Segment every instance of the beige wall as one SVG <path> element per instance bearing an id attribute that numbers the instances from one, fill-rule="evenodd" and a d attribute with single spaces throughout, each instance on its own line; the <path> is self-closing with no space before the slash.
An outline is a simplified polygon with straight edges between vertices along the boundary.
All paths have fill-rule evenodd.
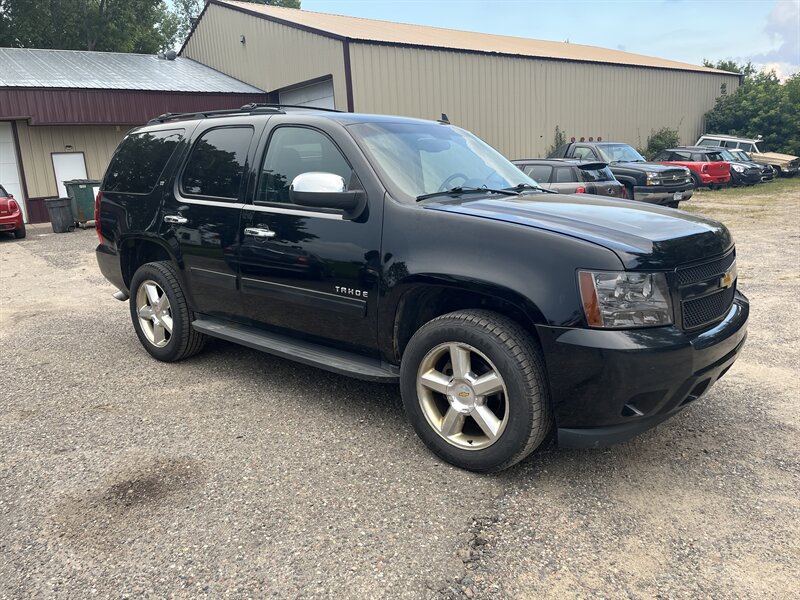
<path id="1" fill-rule="evenodd" d="M 23 121 L 17 121 L 17 128 L 19 145 L 29 198 L 57 196 L 57 189 L 51 153 L 72 151 L 84 153 L 88 178 L 93 179 L 101 179 L 115 149 L 130 127 L 125 126 L 31 126 Z M 66 146 L 73 146 L 70 151 Z"/>
<path id="2" fill-rule="evenodd" d="M 712 107 L 724 81 L 730 94 L 738 85 L 738 77 L 685 72 L 530 59 L 351 43 L 354 107 L 357 112 L 385 113 L 435 119 L 444 111 L 453 123 L 473 131 L 511 158 L 544 156 L 553 139 L 554 128 L 557 124 L 569 136 L 601 137 L 644 146 L 651 130 L 666 126 L 678 128 L 683 143 L 694 143 L 701 132 L 703 115 Z"/>
<path id="3" fill-rule="evenodd" d="M 341 110 L 347 109 L 343 50 L 341 42 L 278 24 L 217 5 L 210 5 L 184 49 L 182 55 L 207 65 L 233 77 L 267 91 L 272 91 L 305 81 L 329 75 L 333 76 L 335 107 Z M 246 45 L 240 42 L 240 35 L 245 35 Z"/>

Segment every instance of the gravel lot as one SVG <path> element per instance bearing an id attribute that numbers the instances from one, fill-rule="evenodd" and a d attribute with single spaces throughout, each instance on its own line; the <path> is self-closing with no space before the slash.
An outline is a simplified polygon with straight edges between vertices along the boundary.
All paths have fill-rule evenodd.
<path id="1" fill-rule="evenodd" d="M 397 388 L 346 379 L 221 342 L 193 360 L 171 365 L 154 362 L 139 345 L 129 321 L 128 306 L 111 299 L 112 287 L 99 275 L 94 262 L 94 231 L 55 235 L 46 226 L 31 227 L 26 241 L 0 240 L 0 518 L 0 598 L 55 597 L 112 597 L 563 598 L 568 596 L 626 598 L 787 598 L 800 596 L 800 393 L 798 384 L 800 349 L 795 318 L 800 290 L 800 182 L 799 178 L 748 191 L 700 192 L 688 208 L 724 220 L 737 238 L 741 287 L 753 302 L 749 341 L 740 360 L 705 398 L 663 425 L 626 444 L 602 451 L 566 451 L 547 445 L 522 464 L 497 476 L 475 476 L 440 463 L 419 443 L 404 418 Z"/>

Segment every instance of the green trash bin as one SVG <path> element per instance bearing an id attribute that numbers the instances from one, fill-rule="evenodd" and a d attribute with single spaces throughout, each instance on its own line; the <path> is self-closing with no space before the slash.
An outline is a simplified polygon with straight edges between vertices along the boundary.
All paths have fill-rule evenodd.
<path id="1" fill-rule="evenodd" d="M 75 224 L 83 228 L 88 221 L 94 220 L 94 210 L 96 191 L 100 185 L 100 181 L 84 179 L 75 179 L 77 180 L 64 181 L 68 196 L 70 198 L 73 218 Z"/>

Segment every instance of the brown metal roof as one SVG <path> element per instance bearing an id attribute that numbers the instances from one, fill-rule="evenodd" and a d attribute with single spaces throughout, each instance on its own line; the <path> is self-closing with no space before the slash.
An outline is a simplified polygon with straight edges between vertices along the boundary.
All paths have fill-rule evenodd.
<path id="1" fill-rule="evenodd" d="M 712 69 L 696 65 L 592 46 L 472 32 L 367 19 L 230 0 L 210 0 L 211 3 L 315 32 L 329 37 L 374 43 L 394 44 L 453 50 L 561 60 L 589 62 L 723 74 L 730 76 L 730 72 Z"/>

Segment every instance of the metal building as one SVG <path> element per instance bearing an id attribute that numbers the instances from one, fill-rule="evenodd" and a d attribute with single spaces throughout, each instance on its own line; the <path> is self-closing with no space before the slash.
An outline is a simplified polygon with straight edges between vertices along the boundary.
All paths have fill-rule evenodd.
<path id="1" fill-rule="evenodd" d="M 435 118 L 446 112 L 451 122 L 470 129 L 511 158 L 542 156 L 552 143 L 556 125 L 569 136 L 601 137 L 643 146 L 650 132 L 665 126 L 677 128 L 684 143 L 694 142 L 702 131 L 703 117 L 723 90 L 732 93 L 740 83 L 738 75 L 699 66 L 596 47 L 394 23 L 225 0 L 210 0 L 180 53 L 269 92 L 273 101 L 331 107 L 342 110 Z"/>
<path id="2" fill-rule="evenodd" d="M 21 201 L 27 223 L 49 220 L 43 199 L 65 195 L 63 180 L 101 178 L 118 143 L 130 128 L 163 113 L 238 107 L 249 102 L 264 101 L 266 97 L 263 91 L 187 58 L 171 60 L 152 55 L 11 48 L 0 48 L 0 184 Z"/>

